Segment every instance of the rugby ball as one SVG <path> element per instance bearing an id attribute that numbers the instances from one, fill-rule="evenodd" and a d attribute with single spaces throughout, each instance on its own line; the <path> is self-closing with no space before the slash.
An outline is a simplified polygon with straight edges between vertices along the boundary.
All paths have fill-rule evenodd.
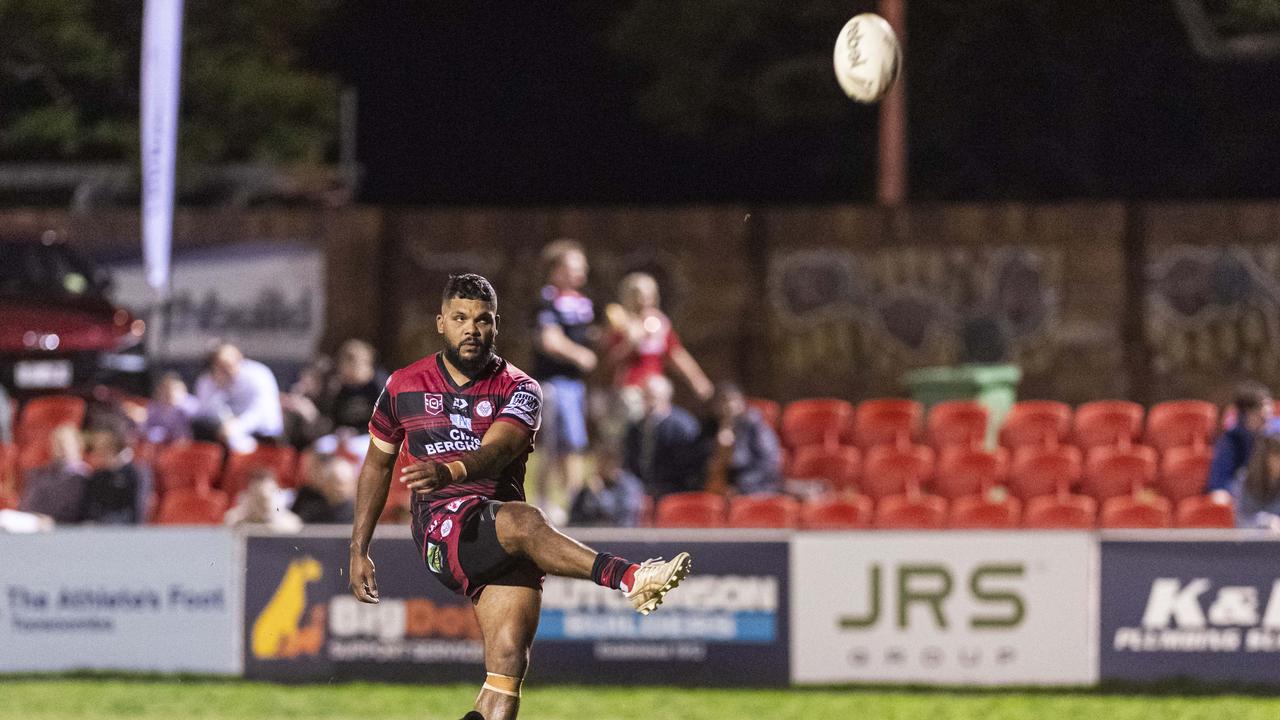
<path id="1" fill-rule="evenodd" d="M 845 24 L 836 41 L 833 60 L 836 78 L 841 88 L 848 97 L 860 103 L 875 103 L 885 96 L 894 84 L 900 71 L 901 61 L 901 47 L 889 23 L 880 16 L 865 12 L 854 17 Z"/>

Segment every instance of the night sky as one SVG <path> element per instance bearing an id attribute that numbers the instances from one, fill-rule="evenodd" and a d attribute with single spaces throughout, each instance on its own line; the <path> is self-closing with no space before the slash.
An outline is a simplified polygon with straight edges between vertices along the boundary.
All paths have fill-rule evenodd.
<path id="1" fill-rule="evenodd" d="M 621 58 L 608 41 L 610 25 L 637 3 L 504 3 L 490 2 L 354 3 L 337 17 L 317 48 L 318 62 L 360 90 L 359 157 L 366 170 L 361 200 L 380 203 L 579 203 L 745 201 L 868 201 L 874 189 L 876 112 L 841 99 L 828 67 L 791 80 L 799 111 L 773 123 L 749 112 L 729 113 L 698 133 L 682 132 L 640 110 L 647 68 Z M 907 58 L 913 200 L 1274 197 L 1280 190 L 1280 61 L 1216 63 L 1197 58 L 1169 2 L 1126 0 L 1037 3 L 1004 1 L 915 0 L 910 9 Z M 793 23 L 762 22 L 757 41 L 740 54 L 744 70 L 803 53 L 828 56 L 843 17 L 871 7 L 871 3 L 807 3 L 808 13 Z"/>

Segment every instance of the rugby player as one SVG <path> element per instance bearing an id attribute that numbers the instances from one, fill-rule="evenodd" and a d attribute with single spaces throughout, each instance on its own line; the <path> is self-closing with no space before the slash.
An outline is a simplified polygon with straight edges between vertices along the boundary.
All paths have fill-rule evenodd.
<path id="1" fill-rule="evenodd" d="M 689 572 L 692 558 L 683 551 L 669 561 L 651 560 L 640 563 L 589 548 L 555 529 L 537 507 L 524 502 L 523 474 L 541 418 L 542 395 L 538 383 L 493 352 L 498 328 L 497 295 L 489 282 L 477 274 L 450 276 L 443 294 L 437 329 L 444 341 L 444 349 L 393 373 L 377 402 L 370 424 L 371 444 L 359 477 L 350 555 L 350 588 L 360 601 L 376 604 L 380 598 L 369 545 L 387 498 L 397 455 L 403 455 L 401 481 L 412 491 L 412 534 L 426 568 L 445 586 L 470 598 L 483 637 L 486 679 L 468 720 L 515 718 L 539 616 L 543 573 L 592 581 L 624 593 L 639 613 L 650 614 Z"/>

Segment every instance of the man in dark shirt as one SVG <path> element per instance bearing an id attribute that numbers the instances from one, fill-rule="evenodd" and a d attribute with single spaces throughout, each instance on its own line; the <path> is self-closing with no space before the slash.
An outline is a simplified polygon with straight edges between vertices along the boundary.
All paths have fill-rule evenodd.
<path id="1" fill-rule="evenodd" d="M 707 488 L 714 491 L 730 490 L 740 494 L 779 492 L 781 483 L 781 448 L 776 434 L 756 411 L 749 408 L 744 394 L 735 384 L 725 382 L 717 385 L 713 399 L 713 406 L 716 414 L 707 425 L 704 437 L 708 447 Z"/>
<path id="2" fill-rule="evenodd" d="M 334 429 L 349 428 L 360 434 L 367 432 L 367 423 L 387 378 L 386 373 L 376 367 L 374 348 L 366 342 L 356 339 L 349 339 L 341 345 L 335 358 L 336 371 L 332 387 L 327 390 L 322 401 L 321 413 L 332 421 Z"/>
<path id="3" fill-rule="evenodd" d="M 87 433 L 86 441 L 88 462 L 94 469 L 86 483 L 83 499 L 81 517 L 82 522 L 105 524 L 140 524 L 145 522 L 151 487 L 150 473 L 132 462 L 133 450 L 129 447 L 125 422 L 122 418 L 109 417 L 101 419 L 91 426 Z"/>
<path id="4" fill-rule="evenodd" d="M 592 301 L 580 292 L 587 280 L 588 264 L 582 246 L 574 240 L 560 239 L 549 244 L 543 249 L 542 262 L 547 271 L 547 284 L 541 289 L 533 333 L 535 357 L 532 376 L 540 383 L 544 393 L 545 437 L 541 448 L 546 454 L 535 492 L 542 496 L 534 501 L 545 508 L 550 506 L 548 495 L 553 480 L 568 503 L 583 487 L 585 469 L 584 454 L 588 446 L 586 392 L 585 377 L 596 367 L 597 357 L 590 347 L 594 314 Z M 564 517 L 557 505 L 550 511 L 560 521 Z"/>
<path id="5" fill-rule="evenodd" d="M 292 510 L 305 524 L 348 523 L 354 521 L 355 469 L 346 459 L 332 455 L 315 458 L 308 470 L 306 482 L 298 491 Z"/>
<path id="6" fill-rule="evenodd" d="M 640 479 L 648 493 L 656 498 L 670 493 L 700 490 L 703 485 L 701 475 L 705 460 L 699 422 L 688 412 L 672 403 L 673 385 L 664 375 L 654 375 L 647 380 L 643 389 L 645 415 L 629 426 L 624 439 L 624 467 Z"/>

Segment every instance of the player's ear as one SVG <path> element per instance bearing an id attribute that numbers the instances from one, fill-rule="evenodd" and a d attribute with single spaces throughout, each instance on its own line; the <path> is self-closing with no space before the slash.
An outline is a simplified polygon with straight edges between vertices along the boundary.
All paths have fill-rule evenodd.
<path id="1" fill-rule="evenodd" d="M 499 324 L 501 316 L 495 313 L 493 321 L 494 329 L 494 334 L 496 335 L 499 328 Z"/>
<path id="2" fill-rule="evenodd" d="M 444 335 L 445 331 L 445 325 L 444 318 L 443 314 L 438 314 L 436 318 L 437 330 L 438 334 Z"/>

